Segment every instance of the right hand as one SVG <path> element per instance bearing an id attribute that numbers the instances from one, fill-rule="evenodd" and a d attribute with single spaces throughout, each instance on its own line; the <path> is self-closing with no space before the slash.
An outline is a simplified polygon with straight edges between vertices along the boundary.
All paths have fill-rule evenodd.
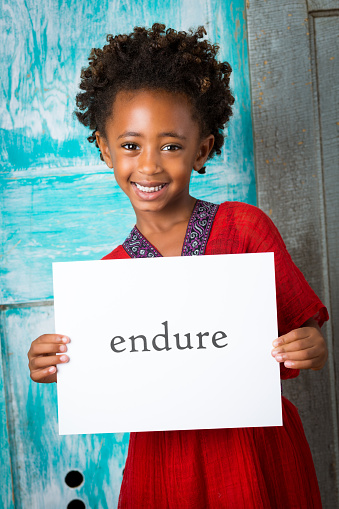
<path id="1" fill-rule="evenodd" d="M 69 357 L 64 353 L 68 350 L 66 344 L 70 342 L 70 338 L 66 336 L 55 334 L 44 334 L 33 341 L 28 353 L 30 376 L 33 381 L 40 383 L 50 383 L 57 382 L 57 370 L 56 365 L 64 363 L 69 361 Z M 63 355 L 57 355 L 57 353 L 61 353 Z"/>

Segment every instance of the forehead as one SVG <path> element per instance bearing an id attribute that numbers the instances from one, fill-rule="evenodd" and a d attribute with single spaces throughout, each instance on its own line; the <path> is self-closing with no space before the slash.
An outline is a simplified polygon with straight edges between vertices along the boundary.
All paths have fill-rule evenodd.
<path id="1" fill-rule="evenodd" d="M 113 106 L 111 120 L 113 124 L 118 124 L 121 128 L 123 124 L 132 124 L 145 125 L 149 124 L 158 125 L 163 124 L 176 126 L 181 125 L 183 129 L 192 129 L 193 125 L 197 125 L 197 121 L 193 117 L 193 109 L 189 99 L 185 94 L 168 92 L 163 90 L 139 90 L 137 91 L 119 91 L 116 95 Z"/>

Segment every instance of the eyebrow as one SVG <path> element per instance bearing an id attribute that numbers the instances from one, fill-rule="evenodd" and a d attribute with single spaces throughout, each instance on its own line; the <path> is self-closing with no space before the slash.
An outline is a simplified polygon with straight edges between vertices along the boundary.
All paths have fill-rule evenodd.
<path id="1" fill-rule="evenodd" d="M 164 137 L 168 137 L 177 138 L 182 140 L 186 140 L 186 137 L 174 132 L 162 132 L 158 134 L 158 138 Z M 119 135 L 117 139 L 119 139 L 123 137 L 129 137 L 127 136 L 136 137 L 142 137 L 144 136 L 140 133 L 136 132 L 125 132 L 120 135 Z"/>

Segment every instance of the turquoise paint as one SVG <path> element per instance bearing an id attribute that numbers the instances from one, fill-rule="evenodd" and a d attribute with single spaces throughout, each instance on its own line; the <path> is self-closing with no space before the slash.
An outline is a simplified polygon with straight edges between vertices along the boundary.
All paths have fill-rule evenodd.
<path id="1" fill-rule="evenodd" d="M 2 276 L 4 280 L 1 299 L 2 303 L 24 302 L 28 300 L 43 300 L 52 298 L 51 261 L 55 260 L 64 261 L 100 258 L 123 240 L 134 221 L 133 211 L 112 178 L 110 172 L 99 159 L 97 149 L 86 141 L 88 133 L 82 126 L 76 124 L 72 116 L 74 105 L 69 98 L 62 117 L 56 116 L 51 127 L 46 112 L 51 105 L 47 92 L 40 97 L 39 109 L 47 131 L 35 124 L 38 134 L 32 133 L 29 112 L 31 105 L 24 86 L 18 90 L 21 105 L 17 115 L 26 126 L 15 129 L 3 129 L 7 149 L 3 153 L 3 168 L 0 176 L 3 189 L 3 217 L 6 244 L 3 251 Z M 189 19 L 197 25 L 204 22 L 212 39 L 220 45 L 220 58 L 229 60 L 233 68 L 231 85 L 236 99 L 233 116 L 228 127 L 223 154 L 210 162 L 208 172 L 205 176 L 193 176 L 191 190 L 195 196 L 216 201 L 235 200 L 256 204 L 249 78 L 247 59 L 247 41 L 242 2 L 233 2 L 226 9 L 221 1 L 209 3 L 201 3 L 200 10 L 191 14 Z M 91 45 L 103 45 L 104 37 L 93 32 L 93 43 L 79 47 L 79 40 L 72 51 L 64 33 L 60 31 L 57 44 L 63 48 L 63 54 L 52 45 L 49 56 L 57 69 L 58 58 L 64 57 L 64 66 L 68 65 L 70 77 L 62 86 L 56 81 L 62 111 L 64 95 L 75 96 L 75 66 L 80 73 L 79 60 L 84 65 Z M 183 2 L 181 16 L 188 16 L 192 5 Z M 130 20 L 125 20 L 120 29 L 130 31 L 132 27 Z M 180 16 L 174 18 L 173 26 L 183 28 Z M 84 15 L 77 2 L 74 8 L 80 18 Z M 216 13 L 216 20 L 209 21 L 208 16 L 211 11 Z M 41 44 L 41 53 L 46 57 L 48 48 Z M 34 74 L 30 65 L 25 76 Z M 84 20 L 84 29 L 89 30 L 88 24 Z M 55 14 L 50 14 L 51 19 L 55 20 Z M 205 22 L 200 15 L 207 16 Z M 79 49 L 79 59 L 75 57 Z M 44 66 L 39 75 L 43 75 Z"/>
<path id="2" fill-rule="evenodd" d="M 16 507 L 65 507 L 72 498 L 81 498 L 88 507 L 116 507 L 129 435 L 95 435 L 59 437 L 57 431 L 56 386 L 39 386 L 31 382 L 28 375 L 26 354 L 32 340 L 42 333 L 54 330 L 52 305 L 41 305 L 53 297 L 51 263 L 55 261 L 99 259 L 123 241 L 134 223 L 134 213 L 127 199 L 120 191 L 109 169 L 100 162 L 97 149 L 85 140 L 89 133 L 73 118 L 74 102 L 81 67 L 86 65 L 90 47 L 104 45 L 106 33 L 130 32 L 135 25 L 149 26 L 157 20 L 179 30 L 204 24 L 210 39 L 220 45 L 220 58 L 229 61 L 233 69 L 231 84 L 236 100 L 222 155 L 209 162 L 206 175 L 193 175 L 191 187 L 193 196 L 214 201 L 235 200 L 256 204 L 250 95 L 244 0 L 200 0 L 168 1 L 165 10 L 162 2 L 148 1 L 65 1 L 1 0 L 3 16 L 0 22 L 3 38 L 0 56 L 8 71 L 2 75 L 3 86 L 0 92 L 1 165 L 0 171 L 2 236 L 0 306 L 12 305 L 1 310 L 3 329 L 1 348 L 4 362 L 0 365 L 0 380 L 4 380 L 0 400 L 2 439 L 6 445 L 0 457 L 6 466 L 4 482 L 0 484 L 3 508 L 13 507 L 9 495 L 11 483 L 10 455 Z M 85 483 L 74 491 L 67 487 L 63 479 L 70 469 L 79 469 L 85 476 Z"/>
<path id="3" fill-rule="evenodd" d="M 128 434 L 118 434 L 66 436 L 59 436 L 57 422 L 57 403 L 56 384 L 42 385 L 30 382 L 27 367 L 27 354 L 32 336 L 37 337 L 43 332 L 52 330 L 54 326 L 53 305 L 2 310 L 2 321 L 6 330 L 6 340 L 2 346 L 4 356 L 7 360 L 4 372 L 7 380 L 11 379 L 11 384 L 6 384 L 6 398 L 8 402 L 8 428 L 16 507 L 42 509 L 66 507 L 69 501 L 78 497 L 83 500 L 88 508 L 110 508 L 116 507 L 128 445 Z M 78 489 L 70 489 L 64 482 L 67 472 L 73 469 L 81 471 L 84 476 L 84 482 Z"/>
<path id="4" fill-rule="evenodd" d="M 10 509 L 14 508 L 13 501 L 13 491 L 12 476 L 10 458 L 10 450 L 8 436 L 8 423 L 7 419 L 4 377 L 3 374 L 4 373 L 3 366 L 2 350 L 0 347 L 0 435 L 1 439 L 0 456 L 1 488 L 0 491 L 0 502 L 2 508 Z M 4 332 L 1 313 L 0 311 L 0 325 L 1 337 L 4 337 Z"/>

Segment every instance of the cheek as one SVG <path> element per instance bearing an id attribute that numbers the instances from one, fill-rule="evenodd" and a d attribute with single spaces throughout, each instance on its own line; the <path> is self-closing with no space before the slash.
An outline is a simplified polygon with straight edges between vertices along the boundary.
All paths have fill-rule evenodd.
<path id="1" fill-rule="evenodd" d="M 127 158 L 116 156 L 112 159 L 113 163 L 113 166 L 116 177 L 120 179 L 121 180 L 128 178 L 130 174 L 132 167 L 133 166 L 131 161 Z"/>
<path id="2" fill-rule="evenodd" d="M 189 180 L 193 169 L 193 163 L 190 157 L 186 157 L 181 160 L 176 166 L 173 170 L 173 173 L 176 174 L 177 179 L 183 181 Z"/>

